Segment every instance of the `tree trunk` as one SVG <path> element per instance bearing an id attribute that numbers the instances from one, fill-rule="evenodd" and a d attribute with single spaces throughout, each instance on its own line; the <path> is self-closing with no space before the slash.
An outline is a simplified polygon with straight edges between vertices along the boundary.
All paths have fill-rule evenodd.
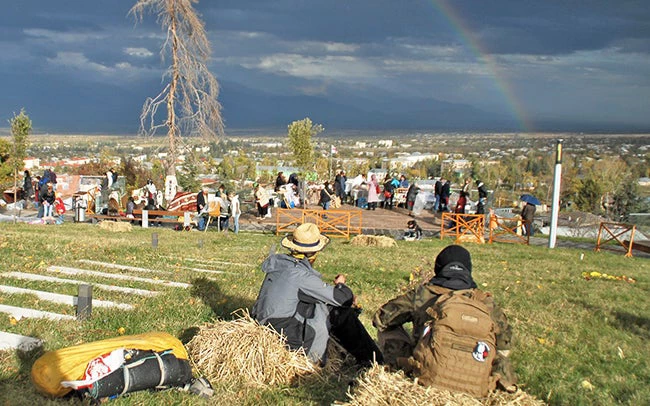
<path id="1" fill-rule="evenodd" d="M 14 214 L 13 219 L 14 225 L 17 221 L 16 215 L 17 203 L 17 171 L 18 170 L 14 169 L 14 207 L 13 214 Z"/>
<path id="2" fill-rule="evenodd" d="M 177 20 L 176 17 L 175 2 L 169 2 L 169 13 L 171 17 L 171 23 L 169 28 L 172 34 L 172 70 L 170 88 L 167 102 L 169 150 L 167 175 L 175 175 L 175 167 L 177 151 L 176 148 L 176 140 L 177 132 L 175 112 L 174 108 L 175 104 L 175 98 L 179 79 L 178 56 Z"/>

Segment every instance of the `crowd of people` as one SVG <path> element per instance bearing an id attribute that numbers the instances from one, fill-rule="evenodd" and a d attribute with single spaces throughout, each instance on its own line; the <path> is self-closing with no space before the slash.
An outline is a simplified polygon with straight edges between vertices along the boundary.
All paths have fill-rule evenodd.
<path id="1" fill-rule="evenodd" d="M 268 188 L 254 181 L 251 199 L 256 209 L 258 220 L 271 218 L 272 207 L 287 208 L 306 207 L 316 204 L 326 211 L 346 204 L 372 211 L 378 209 L 391 210 L 399 206 L 414 214 L 417 197 L 422 191 L 417 181 L 409 181 L 404 174 L 388 174 L 381 180 L 377 173 L 361 174 L 349 179 L 344 170 L 339 170 L 332 181 L 326 180 L 322 183 L 301 181 L 294 172 L 287 178 L 282 171 L 278 173 L 274 183 Z M 431 202 L 433 213 L 451 212 L 464 215 L 470 206 L 475 214 L 486 214 L 488 199 L 488 191 L 484 182 L 467 178 L 452 195 L 452 185 L 449 179 L 442 177 L 434 182 L 427 202 Z M 218 230 L 239 232 L 242 207 L 238 194 L 227 191 L 223 183 L 212 197 L 205 187 L 196 196 L 197 208 L 196 221 L 199 230 L 205 230 L 211 218 L 217 219 Z M 32 176 L 28 170 L 24 171 L 21 198 L 38 208 L 38 219 L 65 213 L 65 206 L 56 193 L 57 177 L 53 170 L 46 169 L 42 176 Z M 133 211 L 137 208 L 152 210 L 163 210 L 161 193 L 150 178 L 136 195 L 129 196 L 125 209 L 125 217 L 134 218 Z M 110 202 L 110 194 L 119 189 L 117 171 L 109 169 L 92 200 L 96 213 L 108 215 L 105 202 Z M 533 224 L 536 206 L 529 203 L 521 206 L 522 234 L 532 237 L 534 229 Z M 121 210 L 119 202 L 113 211 Z"/>
<path id="2" fill-rule="evenodd" d="M 33 177 L 28 169 L 23 171 L 23 178 L 22 189 L 18 198 L 23 200 L 28 204 L 32 204 L 38 209 L 37 218 L 42 219 L 52 219 L 56 214 L 57 218 L 56 221 L 59 223 L 63 222 L 63 215 L 66 211 L 65 206 L 60 196 L 56 191 L 57 185 L 57 175 L 52 169 L 45 169 L 43 175 Z"/>
<path id="3" fill-rule="evenodd" d="M 239 233 L 239 219 L 242 213 L 239 195 L 231 191 L 227 191 L 225 185 L 221 183 L 214 195 L 214 199 L 210 199 L 208 186 L 203 186 L 196 199 L 197 215 L 197 226 L 199 231 L 203 231 L 209 226 L 209 222 L 212 217 L 216 220 L 218 231 L 227 232 L 230 227 L 230 220 L 232 219 L 233 233 Z"/>

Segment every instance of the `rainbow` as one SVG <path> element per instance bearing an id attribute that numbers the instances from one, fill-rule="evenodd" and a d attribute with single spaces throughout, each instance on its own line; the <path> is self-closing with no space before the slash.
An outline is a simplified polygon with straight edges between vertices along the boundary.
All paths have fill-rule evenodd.
<path id="1" fill-rule="evenodd" d="M 494 57 L 488 52 L 484 50 L 476 37 L 465 21 L 453 7 L 448 0 L 431 0 L 435 11 L 443 16 L 453 30 L 457 35 L 464 46 L 476 55 L 477 59 L 483 62 L 487 67 L 493 78 L 497 91 L 504 96 L 504 100 L 512 115 L 523 131 L 531 131 L 533 127 L 526 113 L 517 99 L 512 87 L 502 73 Z"/>

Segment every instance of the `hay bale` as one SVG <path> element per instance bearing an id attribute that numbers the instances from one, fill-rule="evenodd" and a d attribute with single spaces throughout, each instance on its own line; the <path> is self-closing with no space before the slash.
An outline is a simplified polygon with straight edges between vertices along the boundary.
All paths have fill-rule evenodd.
<path id="1" fill-rule="evenodd" d="M 245 312 L 241 317 L 232 321 L 220 321 L 202 326 L 197 334 L 187 345 L 189 355 L 203 376 L 212 381 L 230 382 L 244 385 L 261 387 L 286 384 L 301 376 L 318 372 L 318 368 L 309 359 L 303 351 L 289 351 L 285 343 L 286 339 L 268 326 L 261 326 Z"/>
<path id="2" fill-rule="evenodd" d="M 344 404 L 350 406 L 387 406 L 398 405 L 402 406 L 439 405 L 452 405 L 475 406 L 485 405 L 492 406 L 506 405 L 523 406 L 533 406 L 544 405 L 544 403 L 520 390 L 512 394 L 500 391 L 495 391 L 489 394 L 487 398 L 479 399 L 463 393 L 454 393 L 432 387 L 425 387 L 406 377 L 402 371 L 394 372 L 388 372 L 381 366 L 375 364 L 372 368 L 366 371 L 356 379 L 352 391 L 348 391 L 349 402 Z"/>
<path id="3" fill-rule="evenodd" d="M 127 222 L 115 221 L 102 221 L 97 225 L 103 230 L 114 232 L 131 232 L 133 228 L 131 224 Z"/>
<path id="4" fill-rule="evenodd" d="M 387 236 L 365 235 L 362 234 L 354 237 L 350 242 L 352 245 L 359 246 L 365 246 L 388 247 L 396 247 L 397 245 L 396 241 L 392 238 Z"/>

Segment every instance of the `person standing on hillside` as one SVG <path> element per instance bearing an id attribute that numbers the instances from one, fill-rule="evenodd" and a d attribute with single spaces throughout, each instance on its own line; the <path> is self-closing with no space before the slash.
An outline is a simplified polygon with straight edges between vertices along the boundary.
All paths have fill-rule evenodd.
<path id="1" fill-rule="evenodd" d="M 409 183 L 405 176 L 406 175 L 400 175 L 399 184 L 398 188 L 409 188 Z"/>
<path id="2" fill-rule="evenodd" d="M 476 213 L 479 214 L 485 214 L 485 209 L 487 202 L 488 191 L 487 190 L 484 183 L 482 181 L 478 180 L 476 182 L 477 187 L 479 199 L 477 205 L 477 209 Z"/>
<path id="3" fill-rule="evenodd" d="M 435 182 L 434 187 L 434 205 L 433 209 L 434 213 L 440 211 L 441 195 L 442 186 L 444 182 L 444 178 L 440 178 Z"/>
<path id="4" fill-rule="evenodd" d="M 278 174 L 276 178 L 275 185 L 275 192 L 278 192 L 282 186 L 286 184 L 288 182 L 287 181 L 282 171 L 281 170 Z"/>
<path id="5" fill-rule="evenodd" d="M 303 223 L 295 229 L 292 235 L 284 238 L 281 245 L 289 250 L 289 254 L 272 254 L 264 262 L 262 267 L 265 277 L 255 303 L 251 311 L 251 316 L 261 324 L 271 326 L 286 337 L 286 344 L 293 350 L 303 349 L 314 363 L 325 364 L 328 340 L 332 337 L 354 356 L 359 365 L 368 366 L 375 360 L 379 363 L 383 363 L 383 358 L 377 346 L 359 320 L 354 306 L 355 298 L 352 291 L 346 284 L 346 277 L 342 273 L 335 277 L 333 286 L 324 282 L 320 273 L 313 268 L 316 258 L 329 242 L 329 238 L 321 234 L 319 229 L 314 223 Z"/>
<path id="6" fill-rule="evenodd" d="M 203 186 L 202 191 L 198 193 L 197 198 L 197 204 L 198 226 L 198 230 L 201 231 L 205 230 L 206 224 L 207 219 L 209 215 L 208 212 L 208 208 L 209 190 L 207 186 Z"/>
<path id="7" fill-rule="evenodd" d="M 56 197 L 53 185 L 51 182 L 48 182 L 45 188 L 41 190 L 40 194 L 39 199 L 42 203 L 43 207 L 43 213 L 42 217 L 52 217 L 53 213 L 53 207 Z"/>
<path id="8" fill-rule="evenodd" d="M 258 220 L 262 220 L 263 218 L 268 217 L 269 212 L 268 211 L 270 198 L 268 192 L 256 181 L 253 186 L 254 186 L 254 196 L 256 203 L 258 211 Z"/>
<path id="9" fill-rule="evenodd" d="M 533 223 L 534 217 L 536 210 L 536 206 L 530 203 L 526 203 L 522 210 L 521 215 L 523 221 L 523 225 L 524 235 L 529 236 L 527 237 L 532 237 L 534 233 Z"/>
<path id="10" fill-rule="evenodd" d="M 346 200 L 346 191 L 345 191 L 347 179 L 345 171 L 341 170 L 337 175 L 335 179 L 335 192 L 336 196 L 340 198 L 341 204 L 344 204 Z"/>
<path id="11" fill-rule="evenodd" d="M 395 187 L 394 179 L 390 178 L 387 174 L 387 179 L 384 183 L 384 197 L 383 208 L 393 210 L 393 199 Z"/>
<path id="12" fill-rule="evenodd" d="M 236 235 L 239 231 L 239 219 L 241 215 L 241 207 L 239 199 L 239 195 L 237 195 L 233 192 L 229 192 L 229 196 L 231 203 L 230 207 L 233 221 L 233 230 Z"/>
<path id="13" fill-rule="evenodd" d="M 24 173 L 23 186 L 23 199 L 24 199 L 28 202 L 32 201 L 34 196 L 34 191 L 32 183 L 32 179 L 29 171 L 25 169 Z"/>
<path id="14" fill-rule="evenodd" d="M 367 210 L 375 210 L 377 206 L 379 199 L 380 188 L 375 174 L 372 174 L 370 181 L 366 184 L 368 184 L 368 196 L 367 200 L 368 206 Z"/>
<path id="15" fill-rule="evenodd" d="M 54 170 L 52 168 L 50 171 L 49 178 L 49 182 L 52 183 L 53 190 L 56 191 L 58 183 L 57 180 L 57 176 Z"/>
<path id="16" fill-rule="evenodd" d="M 441 187 L 440 202 L 439 208 L 439 212 L 447 212 L 449 211 L 448 207 L 450 195 L 451 193 L 450 189 L 451 185 L 450 180 L 445 180 Z"/>
<path id="17" fill-rule="evenodd" d="M 227 192 L 225 190 L 225 186 L 221 185 L 219 189 L 216 193 L 216 200 L 219 207 L 219 219 L 218 217 L 219 225 L 219 230 L 225 233 L 229 229 L 230 207 L 230 202 L 227 196 Z"/>
<path id="18" fill-rule="evenodd" d="M 468 199 L 470 199 L 471 193 L 471 178 L 467 177 L 465 180 L 461 190 L 463 193 L 464 191 L 467 198 Z"/>
<path id="19" fill-rule="evenodd" d="M 406 198 L 407 208 L 411 213 L 413 210 L 414 205 L 416 198 L 416 197 L 420 189 L 416 185 L 414 181 L 409 187 L 407 191 Z"/>
<path id="20" fill-rule="evenodd" d="M 325 181 L 321 190 L 320 191 L 319 200 L 318 204 L 324 209 L 322 210 L 328 210 L 331 203 L 333 191 L 331 189 L 329 183 L 329 181 Z"/>

